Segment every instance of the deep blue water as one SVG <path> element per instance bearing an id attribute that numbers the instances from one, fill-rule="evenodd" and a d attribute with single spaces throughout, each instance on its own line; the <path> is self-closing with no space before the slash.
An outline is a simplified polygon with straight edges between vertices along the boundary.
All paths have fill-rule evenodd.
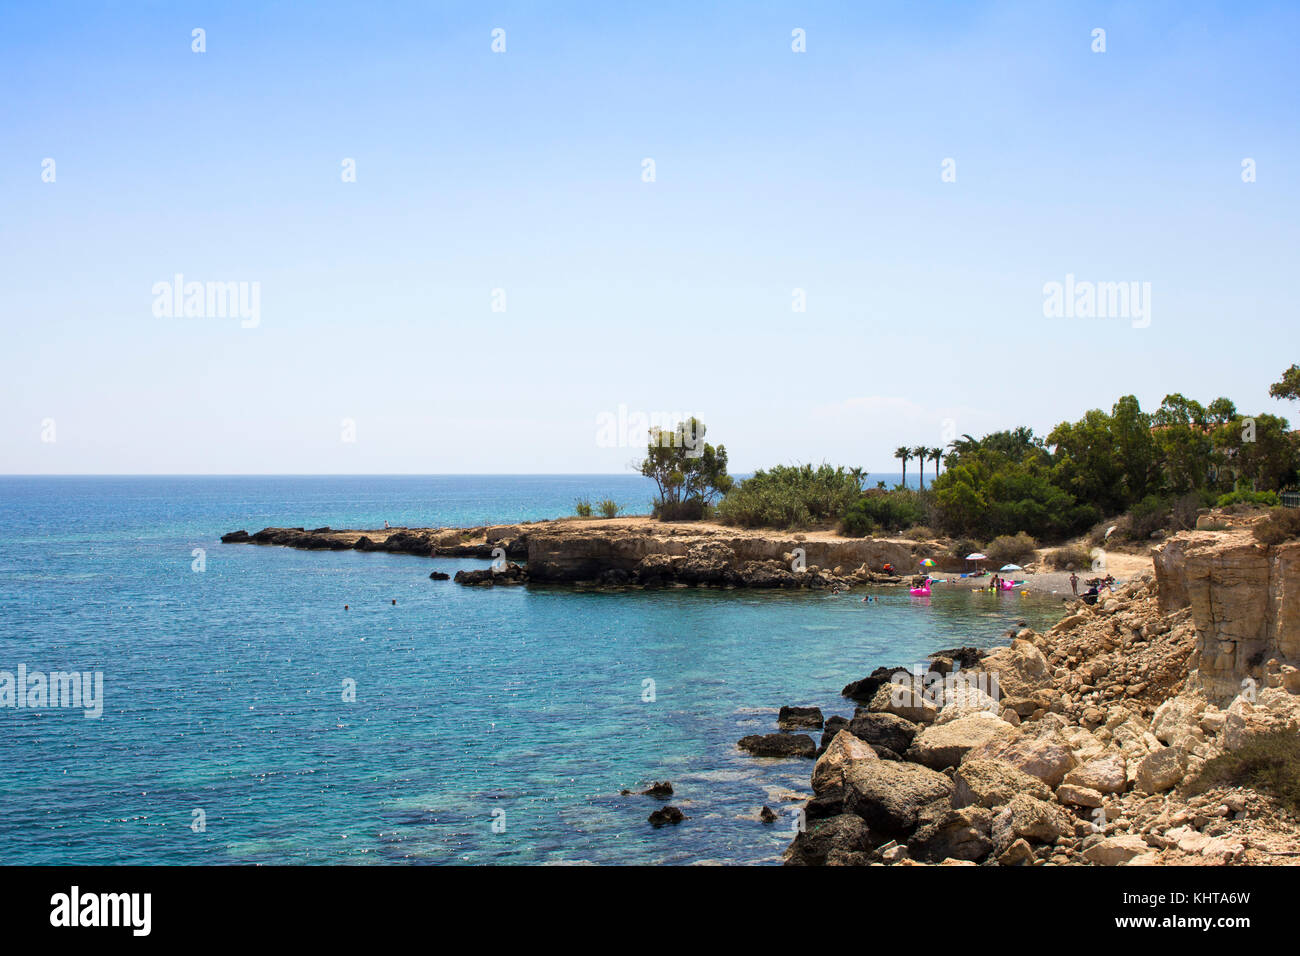
<path id="1" fill-rule="evenodd" d="M 0 709 L 0 863 L 312 863 L 775 862 L 789 839 L 789 791 L 807 791 L 811 762 L 750 759 L 733 746 L 744 734 L 775 730 L 775 709 L 783 703 L 818 704 L 829 713 L 852 713 L 837 689 L 881 664 L 905 663 L 959 642 L 992 645 L 1017 618 L 1039 625 L 1058 615 L 1059 603 L 1030 596 L 938 592 L 926 602 L 886 590 L 874 606 L 845 595 L 730 591 L 588 592 L 553 589 L 472 589 L 428 580 L 429 570 L 484 566 L 486 562 L 351 552 L 320 553 L 220 544 L 222 532 L 273 525 L 346 527 L 454 525 L 553 517 L 571 513 L 575 497 L 614 498 L 636 513 L 650 501 L 647 481 L 626 476 L 0 478 L 0 671 L 103 671 L 103 717 L 89 720 L 76 710 Z M 645 820 L 657 802 L 617 792 L 671 779 L 688 821 L 656 831 Z M 768 827 L 754 817 L 765 802 L 784 816 Z M 343 702 L 343 681 L 356 681 L 356 702 Z M 195 548 L 205 549 L 206 570 L 192 570 Z M 194 832 L 195 809 L 205 813 L 207 828 Z M 642 700 L 646 680 L 654 680 L 654 701 Z"/>

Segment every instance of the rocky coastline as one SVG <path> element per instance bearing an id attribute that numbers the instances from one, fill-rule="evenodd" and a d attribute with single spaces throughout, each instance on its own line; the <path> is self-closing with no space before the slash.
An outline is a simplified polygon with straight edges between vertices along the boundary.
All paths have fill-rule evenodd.
<path id="1" fill-rule="evenodd" d="M 1154 550 L 1154 569 L 1094 606 L 1075 601 L 1068 615 L 1044 634 L 1025 628 L 1009 633 L 1010 643 L 987 654 L 967 647 L 935 653 L 920 667 L 881 668 L 844 688 L 843 696 L 858 704 L 849 716 L 803 718 L 802 729 L 822 730 L 820 744 L 791 725 L 740 740 L 739 748 L 757 756 L 803 756 L 815 760 L 802 826 L 784 855 L 787 865 L 1272 865 L 1300 863 L 1300 822 L 1271 794 L 1243 786 L 1197 786 L 1197 775 L 1210 759 L 1239 750 L 1270 732 L 1300 733 L 1300 678 L 1296 603 L 1300 600 L 1300 541 L 1270 548 L 1248 543 L 1241 533 L 1192 532 L 1176 536 Z"/>
<path id="2" fill-rule="evenodd" d="M 269 527 L 252 534 L 242 530 L 222 535 L 222 543 L 289 547 L 307 550 L 382 552 L 430 557 L 464 557 L 494 560 L 493 568 L 457 572 L 455 581 L 469 585 L 562 584 L 613 587 L 714 587 L 735 588 L 846 589 L 860 585 L 900 585 L 909 579 L 880 570 L 887 564 L 899 569 L 913 569 L 930 551 L 923 544 L 910 540 L 751 532 L 697 523 L 678 526 L 633 520 L 599 522 L 556 521 L 463 528 L 348 530 Z"/>
<path id="3" fill-rule="evenodd" d="M 846 713 L 827 717 L 815 708 L 783 707 L 771 733 L 749 734 L 736 745 L 753 759 L 809 759 L 813 768 L 800 831 L 784 854 L 787 865 L 1163 865 L 1274 864 L 1300 862 L 1300 823 L 1268 793 L 1240 786 L 1194 787 L 1200 768 L 1272 730 L 1300 733 L 1300 542 L 1262 546 L 1243 528 L 1179 533 L 1152 550 L 1149 568 L 1094 605 L 1067 601 L 1065 616 L 1043 634 L 1024 627 L 1008 633 L 1009 644 L 987 653 L 967 646 L 933 653 L 919 666 L 881 667 L 843 687 Z M 563 521 L 470 528 L 357 530 L 277 528 L 227 534 L 222 542 L 493 560 L 493 567 L 458 571 L 454 581 L 467 586 L 550 584 L 608 587 L 850 588 L 861 585 L 900 585 L 908 579 L 878 570 L 886 564 L 911 569 L 934 549 L 910 540 L 744 532 L 719 526 Z M 765 806 L 759 820 L 778 818 Z"/>

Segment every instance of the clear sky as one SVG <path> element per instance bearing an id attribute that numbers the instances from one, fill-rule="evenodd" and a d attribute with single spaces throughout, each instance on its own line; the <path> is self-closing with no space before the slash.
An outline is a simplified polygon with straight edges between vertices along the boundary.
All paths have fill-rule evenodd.
<path id="1" fill-rule="evenodd" d="M 1300 354 L 1295 295 L 1300 234 L 1300 7 L 1292 3 L 271 3 L 4 3 L 0 8 L 0 473 L 621 472 L 638 451 L 597 437 L 601 414 L 697 412 L 730 451 L 733 472 L 779 462 L 824 461 L 895 471 L 892 448 L 1027 423 L 1040 431 L 1132 392 L 1150 409 L 1172 390 L 1300 419 L 1300 410 L 1267 399 L 1267 386 Z M 1081 281 L 1150 283 L 1150 320 L 1044 317 L 1044 285 L 1070 275 Z M 155 315 L 156 283 L 189 280 L 259 283 L 259 320 Z M 194 28 L 205 30 L 206 53 L 192 52 Z M 794 29 L 806 31 L 806 53 L 792 51 Z M 1255 160 L 1256 182 L 1242 182 L 1245 158 Z M 491 50 L 495 28 L 505 30 L 505 53 Z M 343 182 L 343 160 L 355 160 L 356 182 Z M 1105 53 L 1093 52 L 1095 27 L 1105 29 Z"/>

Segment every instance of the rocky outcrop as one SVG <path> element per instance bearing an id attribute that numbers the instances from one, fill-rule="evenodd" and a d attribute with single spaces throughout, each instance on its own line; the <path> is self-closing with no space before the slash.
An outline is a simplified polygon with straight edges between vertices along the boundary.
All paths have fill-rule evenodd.
<path id="1" fill-rule="evenodd" d="M 733 529 L 701 521 L 677 525 L 633 518 L 591 522 L 565 518 L 557 521 L 465 528 L 347 530 L 270 527 L 251 535 L 242 530 L 223 535 L 222 542 L 274 545 L 311 550 L 381 551 L 424 556 L 526 560 L 529 582 L 595 585 L 611 587 L 668 587 L 673 586 L 808 589 L 845 589 L 861 584 L 901 584 L 902 578 L 882 571 L 884 564 L 910 568 L 926 546 L 913 541 L 797 535 Z"/>
<path id="2" fill-rule="evenodd" d="M 804 729 L 822 729 L 824 721 L 823 714 L 819 707 L 782 706 L 778 714 L 778 727 L 783 730 Z"/>
<path id="3" fill-rule="evenodd" d="M 1268 660 L 1291 666 L 1300 665 L 1300 540 L 1269 547 L 1257 541 L 1246 528 L 1217 532 L 1199 531 L 1179 533 L 1153 550 L 1161 611 L 1167 614 L 1187 607 L 1195 634 L 1195 646 L 1189 666 L 1195 673 L 1194 679 L 1214 702 L 1225 703 L 1237 695 L 1248 678 L 1262 685 Z"/>
<path id="4" fill-rule="evenodd" d="M 816 756 L 817 746 L 808 734 L 791 734 L 775 733 L 760 735 L 749 735 L 738 740 L 738 746 L 743 750 L 760 757 L 799 757 L 812 758 Z"/>

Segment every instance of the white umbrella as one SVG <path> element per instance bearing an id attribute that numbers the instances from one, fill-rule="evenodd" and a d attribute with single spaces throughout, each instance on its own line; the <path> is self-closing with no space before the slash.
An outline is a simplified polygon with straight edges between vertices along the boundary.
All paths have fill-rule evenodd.
<path id="1" fill-rule="evenodd" d="M 966 556 L 966 560 L 986 560 L 987 556 L 982 553 L 976 552 L 970 554 Z"/>
<path id="2" fill-rule="evenodd" d="M 1014 563 L 1005 565 L 1000 569 L 1000 573 L 1003 572 L 1019 571 L 1024 569 L 1020 566 Z"/>

